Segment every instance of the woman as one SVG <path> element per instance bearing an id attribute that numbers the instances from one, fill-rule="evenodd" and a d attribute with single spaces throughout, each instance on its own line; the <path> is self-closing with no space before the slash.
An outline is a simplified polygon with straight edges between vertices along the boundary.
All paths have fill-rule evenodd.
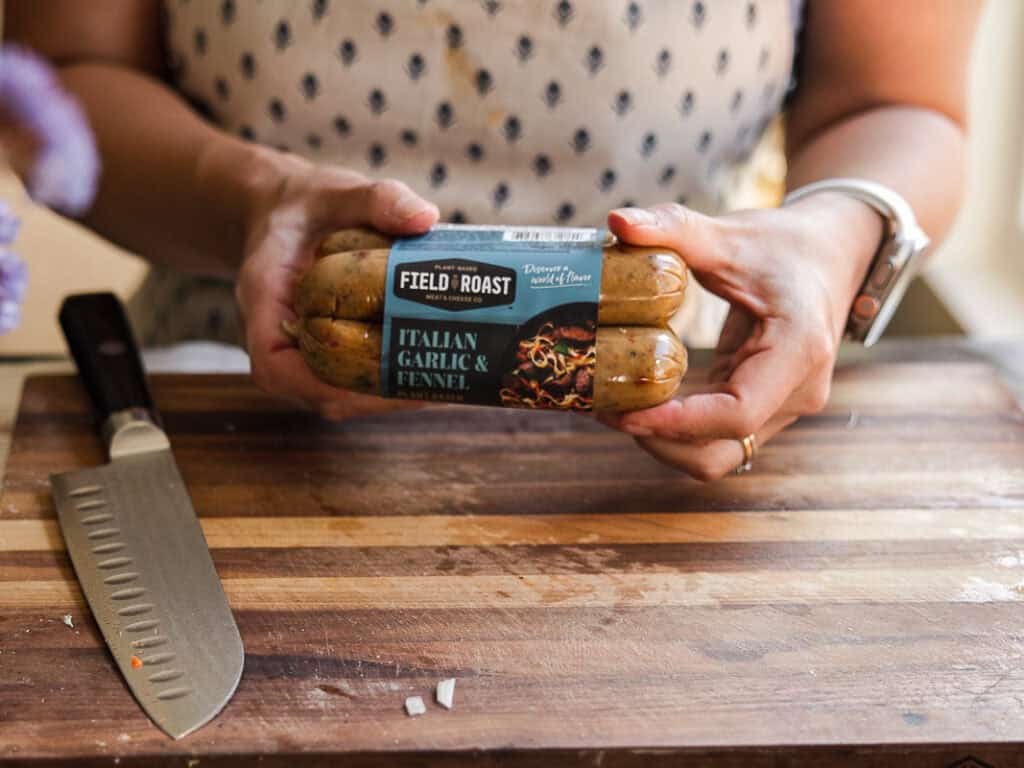
<path id="1" fill-rule="evenodd" d="M 882 238 L 883 220 L 865 204 L 837 192 L 812 195 L 781 209 L 725 213 L 728 180 L 781 105 L 799 40 L 799 65 L 788 103 L 788 187 L 839 175 L 875 180 L 903 195 L 934 242 L 948 228 L 957 208 L 962 183 L 965 70 L 979 4 L 957 0 L 807 0 L 722 0 L 543 0 L 395 0 L 370 3 L 113 0 L 9 0 L 6 33 L 49 56 L 89 113 L 106 167 L 98 197 L 84 222 L 113 240 L 177 271 L 234 281 L 255 381 L 271 393 L 307 403 L 333 418 L 402 407 L 401 403 L 340 392 L 314 379 L 282 331 L 295 278 L 309 263 L 315 239 L 333 228 L 366 225 L 397 235 L 423 232 L 441 218 L 486 223 L 606 224 L 625 242 L 669 246 L 684 254 L 700 284 L 729 303 L 711 383 L 700 391 L 649 410 L 607 419 L 658 458 L 701 479 L 718 478 L 743 463 L 747 435 L 762 444 L 801 415 L 823 408 L 849 307 Z"/>

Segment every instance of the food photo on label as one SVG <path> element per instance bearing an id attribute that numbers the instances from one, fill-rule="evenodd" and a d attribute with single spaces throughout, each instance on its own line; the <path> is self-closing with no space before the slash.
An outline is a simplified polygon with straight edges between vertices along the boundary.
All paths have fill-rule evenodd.
<path id="1" fill-rule="evenodd" d="M 310 369 L 325 383 L 351 391 L 407 399 L 536 409 L 625 411 L 648 408 L 666 401 L 677 391 L 687 369 L 687 350 L 666 323 L 683 302 L 688 270 L 680 256 L 669 248 L 624 246 L 602 229 L 539 227 L 492 227 L 441 225 L 422 236 L 399 240 L 360 228 L 332 233 L 321 243 L 315 263 L 298 281 L 294 305 L 298 320 L 288 327 Z"/>
<path id="2" fill-rule="evenodd" d="M 596 365 L 596 329 L 592 324 L 557 326 L 551 321 L 546 321 L 531 337 L 518 341 L 515 358 L 517 366 L 502 377 L 500 396 L 503 405 L 515 407 L 593 410 L 592 391 Z"/>

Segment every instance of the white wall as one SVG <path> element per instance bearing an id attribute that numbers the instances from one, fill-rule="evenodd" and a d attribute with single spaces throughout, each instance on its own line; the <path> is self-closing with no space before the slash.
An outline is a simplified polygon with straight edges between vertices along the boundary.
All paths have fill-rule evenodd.
<path id="1" fill-rule="evenodd" d="M 1020 0 L 988 0 L 975 46 L 970 79 L 970 141 L 968 151 L 970 165 L 964 204 L 957 222 L 933 259 L 927 274 L 928 282 L 970 334 L 987 336 L 1024 335 L 1024 227 L 1022 223 L 1022 179 L 1024 175 L 1024 2 Z"/>

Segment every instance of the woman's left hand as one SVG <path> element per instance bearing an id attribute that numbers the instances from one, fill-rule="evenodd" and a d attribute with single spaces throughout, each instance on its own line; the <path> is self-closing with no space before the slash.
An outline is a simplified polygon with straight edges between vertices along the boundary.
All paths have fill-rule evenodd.
<path id="1" fill-rule="evenodd" d="M 783 208 L 744 211 L 713 218 L 673 203 L 611 211 L 608 227 L 625 243 L 671 247 L 681 254 L 700 284 L 732 305 L 723 327 L 707 381 L 666 403 L 644 411 L 599 416 L 604 423 L 636 436 L 637 443 L 661 461 L 704 481 L 720 478 L 744 462 L 742 438 L 754 434 L 758 447 L 803 415 L 820 411 L 828 401 L 834 363 L 850 306 L 882 235 L 882 218 L 865 204 L 840 195 L 822 193 Z"/>

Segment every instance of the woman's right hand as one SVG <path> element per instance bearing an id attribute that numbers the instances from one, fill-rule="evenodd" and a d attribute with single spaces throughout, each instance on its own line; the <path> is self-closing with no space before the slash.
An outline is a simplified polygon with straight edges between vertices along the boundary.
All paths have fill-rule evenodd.
<path id="1" fill-rule="evenodd" d="M 237 276 L 236 296 L 243 316 L 253 379 L 262 390 L 285 399 L 299 402 L 334 420 L 372 413 L 417 407 L 415 402 L 379 398 L 341 390 L 321 382 L 309 370 L 294 343 L 283 331 L 283 324 L 294 322 L 293 297 L 296 282 L 313 262 L 316 245 L 327 233 L 340 228 L 364 226 L 395 235 L 410 235 L 425 232 L 439 219 L 438 207 L 419 196 L 400 180 L 371 180 L 360 173 L 335 166 L 316 166 L 296 156 L 276 154 L 271 165 L 274 169 L 273 183 L 259 185 L 247 219 L 244 257 Z"/>

